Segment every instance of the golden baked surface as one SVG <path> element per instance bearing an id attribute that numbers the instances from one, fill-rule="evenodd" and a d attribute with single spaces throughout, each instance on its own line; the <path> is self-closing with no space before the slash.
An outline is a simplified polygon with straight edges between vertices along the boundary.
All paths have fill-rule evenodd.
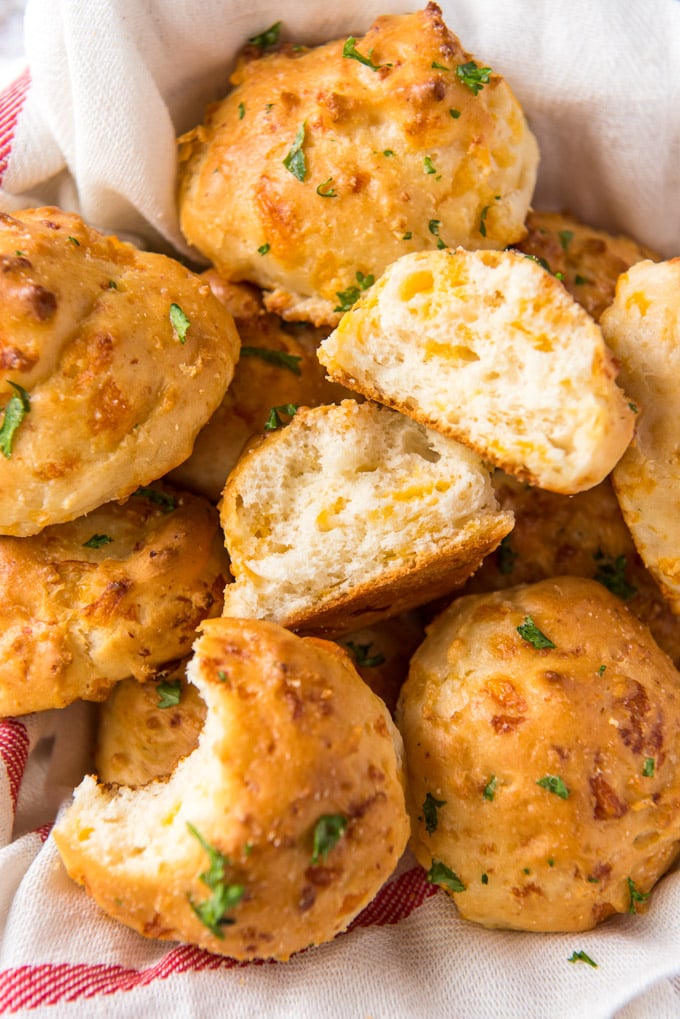
<path id="1" fill-rule="evenodd" d="M 37 535 L 21 538 L 0 536 L 0 717 L 62 707 L 76 699 L 102 700 L 116 681 L 131 676 L 145 680 L 165 663 L 189 653 L 199 621 L 221 611 L 228 566 L 217 511 L 203 498 L 154 485 L 132 496 L 126 504 L 108 503 L 84 517 L 45 529 Z"/>
<path id="2" fill-rule="evenodd" d="M 635 416 L 622 390 L 616 384 L 617 367 L 599 328 L 551 274 L 516 251 L 466 251 L 460 248 L 454 251 L 432 251 L 403 256 L 391 265 L 320 346 L 318 356 L 331 378 L 470 446 L 486 459 L 513 474 L 540 487 L 569 494 L 594 486 L 611 471 L 632 438 Z"/>
<path id="3" fill-rule="evenodd" d="M 346 654 L 329 642 L 299 638 L 271 623 L 222 619 L 205 621 L 188 671 L 208 709 L 196 752 L 183 759 L 169 778 L 135 789 L 97 785 L 93 777 L 86 777 L 53 833 L 66 868 L 107 913 L 146 936 L 188 942 L 236 959 L 268 958 L 287 959 L 293 952 L 334 938 L 374 896 L 396 865 L 409 837 L 401 774 L 401 740 L 384 705 L 360 679 Z M 220 873 L 209 876 L 211 862 L 218 864 Z"/>
<path id="4" fill-rule="evenodd" d="M 644 259 L 658 260 L 660 256 L 625 235 L 613 235 L 585 224 L 570 214 L 530 210 L 526 218 L 527 236 L 516 245 L 518 249 L 545 261 L 554 274 L 561 273 L 565 287 L 595 320 L 599 321 L 603 311 L 613 300 L 617 278 L 631 266 Z"/>
<path id="5" fill-rule="evenodd" d="M 99 709 L 94 762 L 99 782 L 121 784 L 129 786 L 141 786 L 156 778 L 169 776 L 181 758 L 194 750 L 204 723 L 206 710 L 196 686 L 188 682 L 185 675 L 187 660 L 183 659 L 176 665 L 155 673 L 151 680 L 141 683 L 131 678 L 119 681 Z"/>
<path id="6" fill-rule="evenodd" d="M 189 455 L 194 437 L 222 399 L 238 355 L 239 342 L 232 318 L 211 293 L 208 285 L 178 263 L 161 255 L 140 252 L 130 245 L 92 230 L 79 217 L 49 207 L 0 216 L 0 401 L 3 414 L 3 441 L 0 458 L 0 534 L 30 535 L 49 525 L 71 520 L 112 499 L 120 499 L 165 473 Z M 21 419 L 8 441 L 7 424 L 18 415 Z"/>
<path id="7" fill-rule="evenodd" d="M 268 291 L 267 306 L 284 317 L 334 325 L 356 290 L 402 254 L 443 244 L 498 249 L 524 236 L 524 220 L 534 188 L 538 150 L 519 105 L 506 82 L 497 73 L 482 74 L 486 82 L 466 84 L 456 70 L 472 63 L 477 77 L 483 69 L 444 25 L 439 8 L 433 3 L 413 14 L 379 17 L 365 36 L 356 40 L 355 52 L 371 59 L 377 70 L 344 53 L 346 39 L 310 49 L 286 47 L 280 52 L 243 60 L 231 80 L 235 87 L 223 101 L 208 109 L 205 123 L 180 139 L 179 213 L 183 234 L 229 279 L 254 281 Z"/>
<path id="8" fill-rule="evenodd" d="M 514 513 L 515 523 L 512 531 L 466 584 L 462 593 L 481 593 L 564 575 L 574 575 L 596 579 L 623 600 L 627 608 L 648 627 L 658 645 L 680 668 L 680 622 L 661 593 L 658 585 L 644 565 L 624 520 L 609 479 L 590 490 L 568 497 L 524 485 L 499 471 L 494 478 L 494 487 L 501 507 Z"/>
<path id="9" fill-rule="evenodd" d="M 680 418 L 678 414 L 678 379 L 680 375 L 680 257 L 663 262 L 642 261 L 619 278 L 614 302 L 602 317 L 603 332 L 621 366 L 621 378 L 638 412 L 635 438 L 613 473 L 614 486 L 624 516 L 643 560 L 659 584 L 676 614 L 680 614 L 680 467 L 678 459 L 680 440 Z"/>
<path id="10" fill-rule="evenodd" d="M 373 623 L 448 592 L 463 582 L 512 527 L 512 514 L 499 512 L 487 468 L 474 452 L 388 408 L 347 400 L 338 405 L 300 409 L 286 426 L 249 450 L 229 477 L 219 509 L 235 582 L 225 589 L 224 615 L 268 619 L 309 633 L 342 634 Z"/>
<path id="11" fill-rule="evenodd" d="M 414 852 L 425 868 L 441 863 L 458 878 L 456 883 L 440 865 L 429 871 L 432 879 L 453 893 L 459 914 L 487 926 L 542 931 L 586 931 L 611 914 L 644 908 L 642 901 L 680 852 L 680 676 L 648 632 L 602 584 L 578 577 L 562 577 L 486 595 L 473 595 L 456 600 L 430 627 L 427 638 L 413 658 L 397 714 L 405 744 Z M 555 647 L 540 646 L 546 637 Z"/>

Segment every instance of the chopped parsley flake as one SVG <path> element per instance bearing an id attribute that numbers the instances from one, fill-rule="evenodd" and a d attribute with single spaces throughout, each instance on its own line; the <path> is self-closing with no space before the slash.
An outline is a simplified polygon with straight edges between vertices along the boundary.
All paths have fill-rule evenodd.
<path id="1" fill-rule="evenodd" d="M 316 188 L 316 193 L 323 198 L 333 198 L 338 197 L 337 192 L 330 186 L 333 180 L 332 176 Z"/>
<path id="2" fill-rule="evenodd" d="M 336 312 L 344 312 L 350 310 L 359 298 L 361 292 L 369 288 L 375 281 L 374 276 L 370 274 L 365 275 L 361 272 L 357 270 L 356 275 L 357 285 L 350 286 L 347 290 L 335 293 L 341 303 L 333 309 Z"/>
<path id="3" fill-rule="evenodd" d="M 167 708 L 176 706 L 180 703 L 181 695 L 181 683 L 178 679 L 174 681 L 165 681 L 158 684 L 157 691 L 159 698 L 157 704 L 158 708 Z"/>
<path id="4" fill-rule="evenodd" d="M 112 279 L 111 278 L 108 282 L 108 289 L 118 290 L 116 282 Z"/>
<path id="5" fill-rule="evenodd" d="M 637 588 L 626 581 L 625 576 L 627 564 L 627 557 L 622 554 L 614 558 L 606 556 L 599 548 L 593 557 L 598 564 L 594 579 L 603 585 L 612 593 L 624 601 L 629 599 L 637 592 Z"/>
<path id="6" fill-rule="evenodd" d="M 574 234 L 572 230 L 565 229 L 559 231 L 558 234 L 562 250 L 566 252 L 573 238 Z"/>
<path id="7" fill-rule="evenodd" d="M 241 356 L 251 357 L 255 357 L 273 365 L 284 368 L 298 376 L 302 375 L 299 363 L 302 360 L 301 356 L 289 354 L 286 352 L 268 348 L 263 348 L 255 346 L 241 346 Z"/>
<path id="8" fill-rule="evenodd" d="M 643 766 L 642 773 L 644 777 L 653 777 L 655 773 L 655 759 L 650 757 L 645 759 Z"/>
<path id="9" fill-rule="evenodd" d="M 428 792 L 425 797 L 422 808 L 423 812 L 423 816 L 427 833 L 432 834 L 437 830 L 438 824 L 438 809 L 446 804 L 446 801 L 436 799 L 432 794 Z"/>
<path id="10" fill-rule="evenodd" d="M 136 490 L 132 495 L 146 498 L 160 507 L 164 513 L 172 512 L 176 507 L 176 501 L 174 497 L 166 493 L 150 487 L 143 486 Z"/>
<path id="11" fill-rule="evenodd" d="M 438 249 L 442 249 L 446 247 L 446 245 L 440 236 L 439 233 L 441 222 L 440 220 L 433 219 L 429 221 L 428 228 L 430 233 L 437 238 L 437 245 Z"/>
<path id="12" fill-rule="evenodd" d="M 627 881 L 629 892 L 629 913 L 636 913 L 636 903 L 641 903 L 646 901 L 649 898 L 650 892 L 644 893 L 637 889 L 632 878 L 628 877 Z"/>
<path id="13" fill-rule="evenodd" d="M 231 861 L 203 838 L 194 826 L 187 822 L 187 827 L 190 832 L 199 842 L 208 855 L 210 863 L 209 869 L 199 875 L 199 879 L 213 893 L 210 898 L 200 903 L 196 903 L 188 896 L 191 908 L 202 923 L 217 937 L 221 939 L 225 936 L 221 927 L 235 923 L 234 919 L 226 915 L 242 900 L 245 890 L 242 885 L 225 883 L 225 873 Z"/>
<path id="14" fill-rule="evenodd" d="M 578 961 L 583 962 L 594 968 L 598 968 L 598 964 L 582 950 L 578 951 L 574 951 L 567 961 L 574 963 Z"/>
<path id="15" fill-rule="evenodd" d="M 315 825 L 313 836 L 313 849 L 311 859 L 312 866 L 317 864 L 320 859 L 326 860 L 327 856 L 345 832 L 348 824 L 348 819 L 342 814 L 329 814 L 320 816 Z"/>
<path id="16" fill-rule="evenodd" d="M 238 115 L 241 121 L 244 117 L 245 113 L 245 105 L 243 102 L 239 102 L 238 107 Z"/>
<path id="17" fill-rule="evenodd" d="M 574 283 L 577 285 L 583 285 L 589 282 L 587 278 L 577 273 L 574 278 Z"/>
<path id="18" fill-rule="evenodd" d="M 480 879 L 482 884 L 487 885 L 488 883 L 488 876 L 485 872 L 481 875 L 481 879 Z"/>
<path id="19" fill-rule="evenodd" d="M 437 171 L 433 164 L 431 157 L 428 155 L 424 157 L 424 168 L 426 174 L 435 174 Z"/>
<path id="20" fill-rule="evenodd" d="M 367 667 L 367 668 L 379 666 L 385 662 L 385 655 L 379 651 L 371 655 L 370 651 L 372 647 L 372 643 L 362 644 L 358 644 L 348 640 L 344 645 L 351 653 L 358 667 Z"/>
<path id="21" fill-rule="evenodd" d="M 378 64 L 374 64 L 372 60 L 373 49 L 369 51 L 367 56 L 362 55 L 356 48 L 356 38 L 351 36 L 344 42 L 342 57 L 356 60 L 361 64 L 370 68 L 371 70 L 376 71 L 384 67 L 391 67 L 392 63 Z"/>
<path id="22" fill-rule="evenodd" d="M 248 41 L 251 45 L 264 49 L 270 48 L 274 46 L 278 43 L 282 21 L 277 21 L 264 31 L 259 34 L 249 38 Z"/>
<path id="23" fill-rule="evenodd" d="M 298 404 L 288 403 L 288 404 L 276 406 L 271 408 L 266 422 L 263 428 L 267 431 L 272 431 L 276 430 L 284 425 L 283 417 L 286 416 L 290 418 L 294 416 L 298 408 Z"/>
<path id="24" fill-rule="evenodd" d="M 547 860 L 548 866 L 552 868 L 555 864 L 555 862 L 554 858 L 550 857 Z"/>
<path id="25" fill-rule="evenodd" d="M 440 885 L 452 892 L 462 892 L 466 890 L 466 887 L 457 874 L 442 862 L 434 859 L 427 875 L 428 882 Z"/>
<path id="26" fill-rule="evenodd" d="M 506 535 L 502 540 L 497 550 L 497 563 L 499 572 L 503 575 L 509 575 L 514 572 L 515 562 L 519 554 L 512 549 L 510 535 Z"/>
<path id="27" fill-rule="evenodd" d="M 449 111 L 450 116 L 454 119 L 458 119 L 461 115 L 461 111 L 457 109 L 453 108 L 450 108 Z"/>
<path id="28" fill-rule="evenodd" d="M 94 533 L 87 541 L 83 543 L 83 547 L 96 549 L 113 542 L 113 538 L 106 534 L 102 534 Z"/>
<path id="29" fill-rule="evenodd" d="M 302 147 L 305 139 L 305 134 L 306 122 L 303 122 L 299 127 L 292 145 L 287 155 L 283 161 L 284 166 L 300 181 L 304 182 L 307 172 L 307 167 L 304 152 Z"/>
<path id="30" fill-rule="evenodd" d="M 223 670 L 218 670 L 217 674 L 218 678 L 221 682 L 227 682 L 229 678 L 227 673 Z"/>
<path id="31" fill-rule="evenodd" d="M 552 274 L 552 271 L 549 264 L 545 258 L 529 253 L 524 253 L 524 257 L 529 260 L 533 261 L 539 265 L 548 272 Z"/>
<path id="32" fill-rule="evenodd" d="M 403 236 L 402 239 L 405 240 L 411 240 L 413 235 L 411 231 L 407 231 Z"/>
<path id="33" fill-rule="evenodd" d="M 450 71 L 452 69 L 435 61 L 432 61 L 431 67 L 434 69 L 438 69 L 446 71 Z"/>
<path id="34" fill-rule="evenodd" d="M 531 616 L 526 616 L 522 624 L 516 628 L 522 639 L 537 649 L 555 648 L 556 646 L 536 625 Z"/>
<path id="35" fill-rule="evenodd" d="M 482 210 L 480 216 L 479 231 L 482 236 L 486 237 L 487 233 L 486 224 L 486 220 L 490 206 L 486 205 Z"/>
<path id="36" fill-rule="evenodd" d="M 72 236 L 68 236 L 67 240 L 75 246 L 78 247 L 80 246 L 80 242 L 76 237 Z"/>
<path id="37" fill-rule="evenodd" d="M 185 344 L 187 332 L 190 326 L 190 321 L 180 306 L 175 303 L 171 303 L 169 311 L 169 316 L 172 327 L 180 343 Z"/>
<path id="38" fill-rule="evenodd" d="M 603 675 L 606 669 L 606 665 L 602 664 L 603 665 L 600 665 L 598 669 L 598 673 L 600 676 Z"/>
<path id="39" fill-rule="evenodd" d="M 493 70 L 489 67 L 479 67 L 473 60 L 456 67 L 456 75 L 472 92 L 476 96 L 483 87 L 489 83 L 491 71 Z"/>
<path id="40" fill-rule="evenodd" d="M 495 775 L 492 775 L 489 780 L 485 786 L 483 791 L 483 795 L 485 799 L 491 802 L 494 798 L 497 785 L 497 779 Z"/>
<path id="41" fill-rule="evenodd" d="M 0 432 L 0 451 L 7 459 L 11 458 L 14 435 L 25 417 L 30 411 L 30 399 L 28 393 L 21 385 L 8 380 L 9 384 L 15 391 L 15 395 L 11 396 L 5 407 Z"/>
<path id="42" fill-rule="evenodd" d="M 266 242 L 257 249 L 260 255 L 266 255 L 270 250 L 270 243 Z"/>
<path id="43" fill-rule="evenodd" d="M 550 792 L 565 800 L 569 798 L 570 792 L 562 779 L 558 776 L 547 774 L 536 781 L 536 784 Z"/>
<path id="44" fill-rule="evenodd" d="M 628 405 L 629 409 L 635 414 L 639 413 L 639 409 L 637 405 L 629 400 Z"/>

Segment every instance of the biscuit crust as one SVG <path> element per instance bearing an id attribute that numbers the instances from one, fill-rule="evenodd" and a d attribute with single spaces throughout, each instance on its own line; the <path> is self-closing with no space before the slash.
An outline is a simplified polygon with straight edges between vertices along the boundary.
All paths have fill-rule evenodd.
<path id="1" fill-rule="evenodd" d="M 179 213 L 182 232 L 228 279 L 254 281 L 265 289 L 267 307 L 283 317 L 334 325 L 356 290 L 402 254 L 443 244 L 498 249 L 524 236 L 524 221 L 534 187 L 539 152 L 520 106 L 505 80 L 493 72 L 475 93 L 456 72 L 473 60 L 445 25 L 438 7 L 432 3 L 414 14 L 379 17 L 364 37 L 356 40 L 356 53 L 370 54 L 375 70 L 344 54 L 346 39 L 310 49 L 286 46 L 280 52 L 243 60 L 232 78 L 233 91 L 208 111 L 205 123 L 180 139 Z M 296 147 L 305 164 L 294 173 L 283 163 Z"/>

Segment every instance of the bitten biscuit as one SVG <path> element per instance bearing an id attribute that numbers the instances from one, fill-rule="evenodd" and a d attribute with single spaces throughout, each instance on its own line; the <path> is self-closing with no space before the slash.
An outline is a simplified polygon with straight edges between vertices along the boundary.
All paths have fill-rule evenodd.
<path id="1" fill-rule="evenodd" d="M 413 850 L 432 881 L 453 894 L 460 916 L 487 926 L 537 931 L 579 931 L 589 929 L 612 914 L 641 911 L 652 887 L 676 859 L 680 850 L 680 676 L 649 634 L 616 597 L 591 579 L 562 577 L 501 592 L 457 599 L 431 626 L 426 639 L 412 660 L 409 676 L 402 690 L 397 718 L 405 742 Z"/>
<path id="2" fill-rule="evenodd" d="M 169 776 L 181 758 L 195 750 L 205 719 L 206 709 L 195 685 L 188 682 L 185 675 L 187 661 L 183 660 L 176 665 L 158 672 L 148 681 L 141 683 L 131 678 L 119 681 L 100 707 L 94 756 L 94 764 L 99 781 L 105 784 L 114 783 L 133 787 L 144 785 L 156 778 Z"/>
<path id="3" fill-rule="evenodd" d="M 24 538 L 0 537 L 0 717 L 66 706 L 75 699 L 102 700 L 117 680 L 132 676 L 142 680 L 151 677 L 161 665 L 190 653 L 198 623 L 207 616 L 220 614 L 228 567 L 217 511 L 204 499 L 157 486 L 141 490 L 124 505 L 110 503 L 77 520 L 44 529 L 40 534 Z"/>
<path id="4" fill-rule="evenodd" d="M 534 188 L 539 151 L 520 106 L 504 79 L 468 53 L 444 24 L 439 8 L 433 3 L 413 14 L 379 17 L 364 37 L 343 39 L 313 48 L 285 46 L 280 52 L 264 54 L 250 47 L 231 79 L 234 88 L 225 99 L 208 110 L 205 123 L 180 139 L 179 215 L 183 233 L 228 279 L 253 281 L 265 289 L 268 309 L 284 317 L 334 325 L 371 277 L 376 277 L 399 255 L 444 243 L 472 248 L 501 248 L 525 235 L 524 221 Z"/>
<path id="5" fill-rule="evenodd" d="M 538 487 L 569 494 L 594 486 L 611 471 L 632 438 L 635 416 L 622 390 L 615 385 L 616 366 L 597 325 L 549 272 L 518 252 L 471 252 L 462 249 L 410 254 L 396 261 L 343 319 L 335 331 L 320 345 L 319 356 L 331 378 L 470 446 L 484 458 Z"/>
<path id="6" fill-rule="evenodd" d="M 170 470 L 190 454 L 194 437 L 218 405 L 230 381 L 240 344 L 232 318 L 210 291 L 209 285 L 170 258 L 142 251 L 87 227 L 79 217 L 49 207 L 0 216 L 0 441 L 0 534 L 32 535 L 44 527 L 74 519 L 111 500 L 123 498 Z"/>
<path id="7" fill-rule="evenodd" d="M 680 420 L 678 416 L 678 380 L 680 372 L 680 257 L 661 263 L 641 262 L 619 278 L 614 302 L 601 318 L 603 332 L 621 367 L 621 378 L 638 412 L 635 438 L 613 474 L 614 487 L 624 516 L 641 556 L 668 599 L 675 613 L 680 615 L 680 465 L 677 454 L 680 443 Z"/>
<path id="8" fill-rule="evenodd" d="M 469 576 L 512 527 L 512 514 L 498 511 L 488 471 L 473 452 L 387 408 L 347 400 L 339 405 L 300 410 L 286 427 L 272 434 L 243 457 L 228 479 L 221 504 L 221 517 L 235 582 L 225 589 L 224 615 L 267 619 L 308 632 L 340 633 L 352 631 L 452 590 Z"/>
<path id="9" fill-rule="evenodd" d="M 570 214 L 529 210 L 526 221 L 527 236 L 516 245 L 519 250 L 546 263 L 553 274 L 559 274 L 564 285 L 574 298 L 598 322 L 604 310 L 613 301 L 617 278 L 632 265 L 644 259 L 658 260 L 660 256 L 625 235 L 613 235 L 585 224 Z"/>
<path id="10" fill-rule="evenodd" d="M 136 789 L 98 785 L 92 776 L 86 777 L 52 833 L 67 870 L 108 914 L 148 937 L 189 942 L 234 959 L 272 958 L 284 960 L 298 950 L 333 939 L 373 897 L 393 870 L 404 849 L 409 831 L 402 786 L 401 739 L 384 705 L 359 678 L 348 656 L 334 645 L 314 639 L 302 639 L 270 623 L 222 619 L 205 622 L 188 671 L 206 705 L 207 716 L 197 749 L 179 763 L 171 776 Z"/>
<path id="11" fill-rule="evenodd" d="M 461 593 L 466 594 L 486 592 L 564 575 L 576 575 L 597 580 L 623 601 L 628 609 L 647 626 L 661 649 L 680 667 L 680 623 L 638 553 L 622 515 L 609 479 L 592 489 L 569 497 L 529 487 L 499 471 L 494 478 L 494 489 L 502 509 L 514 512 L 515 524 L 512 531 L 466 584 Z"/>

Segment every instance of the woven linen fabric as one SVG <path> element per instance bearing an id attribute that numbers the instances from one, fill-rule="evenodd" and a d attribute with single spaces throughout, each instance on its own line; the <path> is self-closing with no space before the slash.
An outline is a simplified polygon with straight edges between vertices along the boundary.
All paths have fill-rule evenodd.
<path id="1" fill-rule="evenodd" d="M 594 1019 L 663 1019 L 680 1014 L 680 872 L 669 873 L 654 890 L 648 913 L 615 917 L 587 935 L 539 935 L 486 930 L 459 919 L 453 900 L 429 884 L 409 853 L 373 903 L 334 942 L 299 954 L 287 963 L 240 964 L 185 946 L 146 940 L 107 918 L 66 876 L 49 833 L 58 810 L 89 765 L 93 714 L 85 704 L 59 711 L 0 721 L 0 1013 L 55 1017 L 200 1016 L 383 1019 L 555 1019 L 582 1015 Z M 205 104 L 225 92 L 233 54 L 247 37 L 281 19 L 286 37 L 309 44 L 363 31 L 375 15 L 412 10 L 414 3 L 348 0 L 340 7 L 297 0 L 199 3 L 181 0 L 29 0 L 26 23 L 27 70 L 0 98 L 0 211 L 51 202 L 75 210 L 98 227 L 138 238 L 146 245 L 188 253 L 179 234 L 174 200 L 175 136 L 200 121 Z M 542 150 L 535 207 L 568 208 L 596 226 L 625 231 L 669 257 L 680 253 L 680 8 L 679 0 L 577 0 L 565 6 L 539 0 L 443 0 L 444 17 L 470 52 L 505 75 L 522 103 Z M 598 966 L 568 960 L 575 951 L 584 951 Z"/>

